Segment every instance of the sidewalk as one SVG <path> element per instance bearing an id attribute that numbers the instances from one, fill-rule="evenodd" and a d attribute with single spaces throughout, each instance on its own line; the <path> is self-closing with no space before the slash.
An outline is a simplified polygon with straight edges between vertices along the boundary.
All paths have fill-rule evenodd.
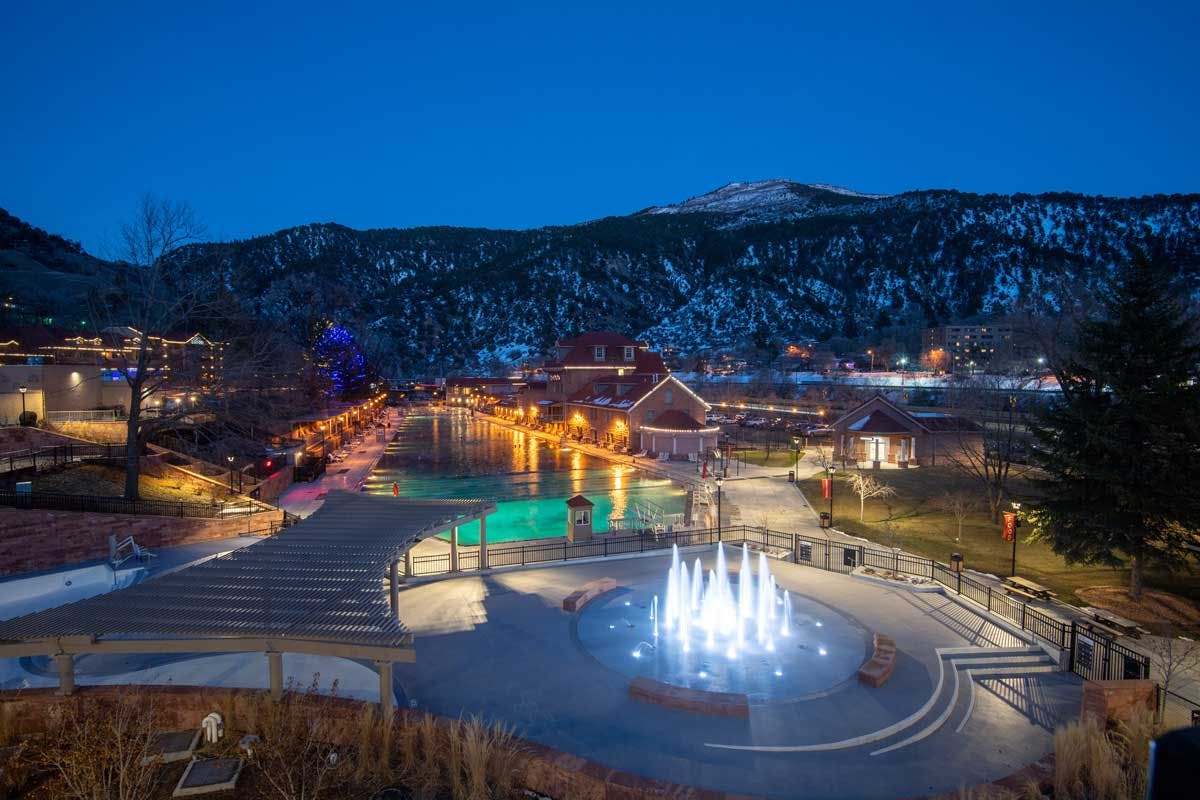
<path id="1" fill-rule="evenodd" d="M 357 491 L 372 471 L 385 450 L 388 442 L 396 431 L 395 424 L 398 418 L 393 409 L 388 408 L 385 420 L 393 424 L 383 442 L 376 441 L 372 432 L 365 440 L 344 462 L 329 464 L 326 471 L 314 482 L 293 484 L 279 499 L 276 505 L 289 513 L 304 517 L 309 515 L 319 508 L 330 490 L 339 489 Z"/>

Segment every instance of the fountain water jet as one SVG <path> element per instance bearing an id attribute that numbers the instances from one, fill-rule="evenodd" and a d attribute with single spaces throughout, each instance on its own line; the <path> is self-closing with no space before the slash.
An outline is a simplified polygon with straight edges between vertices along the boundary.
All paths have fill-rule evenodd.
<path id="1" fill-rule="evenodd" d="M 775 651 L 775 637 L 790 635 L 791 602 L 785 591 L 780 599 L 765 553 L 759 553 L 756 576 L 748 547 L 743 545 L 735 588 L 729 572 L 723 544 L 718 544 L 716 568 L 705 574 L 699 560 L 695 560 L 691 570 L 680 557 L 677 546 L 673 546 L 671 564 L 668 571 L 661 627 L 657 601 L 653 604 L 651 615 L 655 623 L 655 635 L 661 631 L 670 634 L 684 652 L 690 652 L 692 631 L 703 631 L 705 649 L 710 652 L 721 648 L 729 659 L 735 659 L 750 643 L 767 652 Z M 782 612 L 776 610 L 777 604 L 782 606 Z"/>

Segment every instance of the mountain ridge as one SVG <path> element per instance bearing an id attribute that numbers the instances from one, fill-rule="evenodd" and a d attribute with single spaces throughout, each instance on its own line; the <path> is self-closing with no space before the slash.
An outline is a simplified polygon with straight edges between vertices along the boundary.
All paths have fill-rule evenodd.
<path id="1" fill-rule="evenodd" d="M 704 211 L 638 212 L 569 225 L 517 230 L 439 226 L 358 230 L 335 223 L 312 223 L 242 240 L 191 245 L 176 254 L 181 261 L 218 272 L 249 313 L 277 322 L 299 339 L 314 320 L 336 320 L 367 340 L 385 373 L 411 376 L 490 368 L 547 351 L 555 339 L 589 328 L 612 328 L 688 351 L 738 342 L 770 351 L 781 338 L 913 334 L 923 326 L 977 314 L 1049 310 L 1097 287 L 1111 265 L 1137 247 L 1173 260 L 1193 297 L 1200 294 L 1200 194 L 1117 198 L 1066 193 L 999 195 L 927 189 L 876 198 L 783 181 L 728 184 L 702 196 Z M 16 246 L 0 237 L 0 252 Z"/>

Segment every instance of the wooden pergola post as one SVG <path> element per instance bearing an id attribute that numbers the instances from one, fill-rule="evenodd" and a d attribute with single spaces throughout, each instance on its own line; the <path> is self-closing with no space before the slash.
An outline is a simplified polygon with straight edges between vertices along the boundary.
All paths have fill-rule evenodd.
<path id="1" fill-rule="evenodd" d="M 59 685 L 58 694 L 63 695 L 72 695 L 75 689 L 75 680 L 73 660 L 73 655 L 69 653 L 59 653 L 53 656 L 59 679 Z"/>
<path id="2" fill-rule="evenodd" d="M 385 722 L 391 722 L 394 714 L 394 697 L 392 684 L 393 664 L 389 661 L 375 661 L 379 671 L 380 691 L 380 704 L 381 714 Z"/>
<path id="3" fill-rule="evenodd" d="M 479 521 L 480 526 L 479 537 L 479 569 L 484 570 L 488 569 L 487 545 L 486 530 L 486 517 L 481 517 Z"/>
<path id="4" fill-rule="evenodd" d="M 268 659 L 269 679 L 269 683 L 270 695 L 273 700 L 278 701 L 282 698 L 283 690 L 283 677 L 282 652 L 271 651 L 266 654 Z"/>
<path id="5" fill-rule="evenodd" d="M 399 588 L 398 579 L 398 560 L 392 559 L 389 563 L 389 591 L 390 609 L 393 615 L 398 617 Z"/>

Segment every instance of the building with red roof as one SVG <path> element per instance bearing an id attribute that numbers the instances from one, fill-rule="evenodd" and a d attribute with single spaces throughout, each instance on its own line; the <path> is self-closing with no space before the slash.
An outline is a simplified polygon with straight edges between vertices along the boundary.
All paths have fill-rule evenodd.
<path id="1" fill-rule="evenodd" d="M 697 394 L 669 373 L 660 353 L 650 350 L 648 343 L 613 332 L 603 331 L 583 334 L 556 342 L 555 359 L 544 365 L 545 384 L 523 392 L 512 409 L 498 408 L 498 413 L 532 424 L 558 431 L 574 439 L 599 444 L 615 449 L 667 454 L 678 458 L 715 448 L 718 429 L 703 424 L 709 405 Z"/>

